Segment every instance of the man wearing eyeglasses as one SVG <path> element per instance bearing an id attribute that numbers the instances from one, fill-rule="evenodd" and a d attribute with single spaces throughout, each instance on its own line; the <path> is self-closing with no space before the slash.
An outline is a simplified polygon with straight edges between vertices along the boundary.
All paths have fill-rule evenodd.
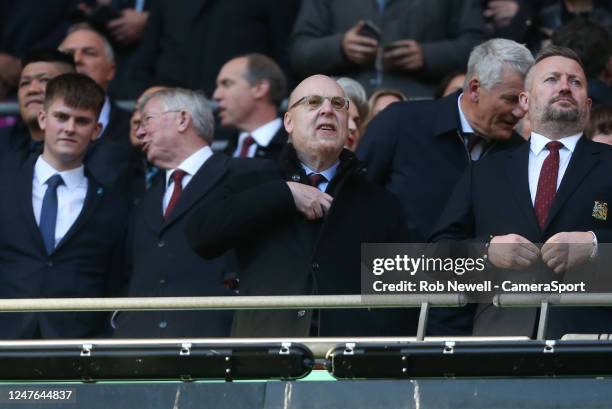
<path id="1" fill-rule="evenodd" d="M 333 79 L 318 74 L 304 80 L 290 95 L 288 110 L 284 117 L 284 126 L 290 136 L 290 142 L 280 156 L 275 172 L 265 171 L 265 162 L 259 171 L 227 178 L 208 202 L 194 212 L 187 225 L 187 237 L 197 253 L 206 258 L 214 257 L 230 249 L 236 250 L 241 295 L 311 295 L 360 294 L 360 247 L 362 242 L 402 242 L 408 239 L 399 202 L 393 195 L 365 179 L 361 164 L 352 153 L 343 148 L 348 132 L 348 101 L 342 89 Z M 240 311 L 235 314 L 231 335 L 245 337 L 290 336 L 353 336 L 406 334 L 416 329 L 416 320 L 410 321 L 410 312 L 393 310 L 376 311 L 356 310 L 289 310 L 285 311 Z"/>

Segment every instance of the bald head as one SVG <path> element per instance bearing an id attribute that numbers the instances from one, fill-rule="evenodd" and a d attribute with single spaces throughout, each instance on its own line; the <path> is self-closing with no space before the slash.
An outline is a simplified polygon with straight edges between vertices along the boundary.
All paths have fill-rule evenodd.
<path id="1" fill-rule="evenodd" d="M 345 97 L 344 91 L 336 81 L 330 77 L 318 74 L 308 77 L 299 83 L 290 95 L 288 107 L 290 107 L 298 100 L 304 96 L 313 94 L 312 89 L 327 89 L 329 95 L 323 93 L 317 94 L 323 96 L 338 95 Z"/>

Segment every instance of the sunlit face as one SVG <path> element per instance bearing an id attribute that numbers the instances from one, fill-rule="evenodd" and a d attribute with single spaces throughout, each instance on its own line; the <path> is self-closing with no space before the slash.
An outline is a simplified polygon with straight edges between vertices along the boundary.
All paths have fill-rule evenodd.
<path id="1" fill-rule="evenodd" d="M 252 114 L 256 100 L 254 94 L 254 86 L 247 81 L 246 76 L 247 65 L 248 63 L 247 59 L 242 57 L 231 60 L 223 66 L 216 80 L 217 85 L 212 97 L 218 104 L 218 113 L 222 126 L 232 126 L 241 129 L 243 124 L 248 121 L 250 115 Z"/>
<path id="2" fill-rule="evenodd" d="M 509 69 L 505 69 L 502 74 L 501 81 L 490 89 L 486 89 L 479 84 L 477 88 L 477 101 L 478 107 L 475 116 L 473 126 L 477 132 L 491 139 L 508 139 L 512 136 L 513 130 L 519 120 L 524 116 L 526 111 L 519 103 L 519 95 L 522 91 L 524 78 L 521 74 Z"/>
<path id="3" fill-rule="evenodd" d="M 102 88 L 106 90 L 110 81 L 112 80 L 115 74 L 115 65 L 109 58 L 105 51 L 105 44 L 103 38 L 97 33 L 91 30 L 82 29 L 72 32 L 63 41 L 59 48 L 60 50 L 73 56 L 75 63 L 77 72 L 87 75 L 99 84 Z"/>
<path id="4" fill-rule="evenodd" d="M 532 69 L 530 75 L 529 88 L 526 93 L 521 96 L 523 104 L 527 105 L 534 130 L 538 131 L 541 126 L 550 123 L 555 123 L 558 127 L 564 124 L 573 129 L 583 129 L 587 124 L 591 102 L 587 94 L 587 81 L 583 70 L 577 62 L 569 58 L 558 56 L 552 56 L 539 61 Z"/>
<path id="5" fill-rule="evenodd" d="M 362 119 L 357 108 L 355 104 L 351 101 L 349 106 L 348 115 L 349 113 L 348 124 L 348 133 L 346 143 L 346 148 L 353 151 L 355 150 L 360 139 L 361 135 L 361 129 Z"/>
<path id="6" fill-rule="evenodd" d="M 303 97 L 310 95 L 319 95 L 325 98 L 319 107 L 314 108 L 304 103 L 299 104 L 289 109 L 284 118 L 285 128 L 291 136 L 292 143 L 297 151 L 309 156 L 318 156 L 339 155 L 346 141 L 348 133 L 348 111 L 345 107 L 339 108 L 334 108 L 330 100 L 333 96 L 345 98 L 345 94 L 340 86 L 331 78 L 319 74 L 305 79 L 294 91 L 290 100 L 290 107 Z"/>
<path id="7" fill-rule="evenodd" d="M 141 123 L 141 113 L 138 108 L 141 104 L 145 97 L 157 91 L 165 89 L 165 87 L 161 86 L 152 86 L 145 90 L 141 96 L 138 99 L 136 103 L 136 108 L 132 114 L 130 122 L 130 141 L 132 146 L 138 148 L 142 148 L 143 143 L 141 139 L 138 138 L 138 129 Z"/>
<path id="8" fill-rule="evenodd" d="M 61 74 L 74 71 L 69 65 L 63 63 L 47 62 L 36 62 L 28 64 L 24 67 L 21 73 L 18 86 L 18 96 L 20 115 L 26 124 L 33 124 L 37 125 L 38 119 L 38 113 L 42 110 L 47 82 Z"/>
<path id="9" fill-rule="evenodd" d="M 47 108 L 39 112 L 39 126 L 45 133 L 43 158 L 58 170 L 67 170 L 80 166 L 85 155 L 89 143 L 97 137 L 101 129 L 101 125 L 97 121 L 98 114 L 93 110 L 69 107 L 62 98 L 55 98 Z"/>
<path id="10" fill-rule="evenodd" d="M 166 110 L 164 106 L 158 98 L 153 97 L 144 106 L 141 113 L 141 121 L 140 126 L 137 130 L 137 137 L 141 142 L 142 149 L 146 154 L 147 160 L 155 165 L 163 168 L 167 168 L 166 164 L 175 162 L 180 146 L 180 142 L 178 130 L 178 117 L 179 112 Z"/>

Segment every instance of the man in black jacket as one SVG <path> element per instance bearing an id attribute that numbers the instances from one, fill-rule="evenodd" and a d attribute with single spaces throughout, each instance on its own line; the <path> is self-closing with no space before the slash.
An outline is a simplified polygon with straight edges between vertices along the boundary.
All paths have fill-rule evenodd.
<path id="1" fill-rule="evenodd" d="M 233 247 L 236 252 L 241 295 L 267 295 L 360 294 L 360 243 L 404 242 L 408 239 L 399 202 L 393 195 L 366 180 L 359 162 L 350 152 L 343 149 L 348 130 L 348 101 L 339 85 L 329 77 L 317 75 L 303 81 L 290 96 L 289 109 L 284 118 L 284 125 L 292 141 L 281 155 L 278 166 L 262 161 L 258 167 L 226 179 L 207 203 L 195 211 L 187 225 L 188 240 L 200 255 L 211 258 Z M 235 314 L 232 332 L 233 336 L 351 336 L 407 334 L 416 330 L 415 315 L 408 310 L 345 311 L 341 310 L 240 311 Z"/>

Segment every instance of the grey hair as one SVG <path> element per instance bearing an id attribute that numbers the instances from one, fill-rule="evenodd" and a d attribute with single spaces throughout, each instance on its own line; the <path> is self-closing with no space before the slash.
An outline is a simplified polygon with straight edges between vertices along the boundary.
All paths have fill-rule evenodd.
<path id="1" fill-rule="evenodd" d="M 469 82 L 472 78 L 477 77 L 482 87 L 486 89 L 490 89 L 501 82 L 501 77 L 504 69 L 508 68 L 525 76 L 534 63 L 534 59 L 530 51 L 523 45 L 509 39 L 495 38 L 480 44 L 473 49 L 469 57 L 467 71 L 463 89 L 467 90 Z"/>
<path id="2" fill-rule="evenodd" d="M 104 51 L 109 62 L 114 63 L 115 59 L 114 51 L 110 42 L 104 34 L 95 29 L 89 24 L 85 22 L 75 24 L 70 26 L 67 32 L 67 36 L 77 31 L 86 30 L 91 31 L 99 35 L 103 42 L 104 47 Z"/>
<path id="3" fill-rule="evenodd" d="M 336 81 L 344 91 L 347 98 L 356 106 L 360 116 L 364 120 L 368 116 L 369 108 L 366 91 L 360 83 L 353 79 L 348 77 L 340 77 L 335 79 Z"/>
<path id="4" fill-rule="evenodd" d="M 213 142 L 214 128 L 214 121 L 210 103 L 203 93 L 181 88 L 166 88 L 151 93 L 145 96 L 139 104 L 138 108 L 141 112 L 147 102 L 154 98 L 158 98 L 166 111 L 186 111 L 190 114 L 194 128 L 197 134 L 209 144 Z"/>

